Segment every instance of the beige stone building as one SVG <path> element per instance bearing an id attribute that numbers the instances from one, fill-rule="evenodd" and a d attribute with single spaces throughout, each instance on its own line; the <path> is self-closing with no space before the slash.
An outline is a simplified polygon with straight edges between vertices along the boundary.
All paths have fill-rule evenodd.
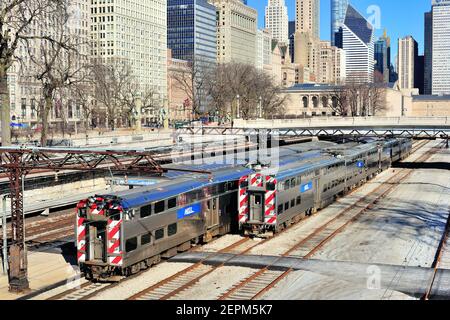
<path id="1" fill-rule="evenodd" d="M 345 83 L 346 67 L 346 58 L 345 51 L 336 47 L 331 45 L 330 41 L 320 41 L 319 60 L 317 83 L 334 84 Z"/>
<path id="2" fill-rule="evenodd" d="M 429 116 L 430 117 L 443 116 L 450 117 L 450 96 L 436 96 L 438 95 L 430 96 L 419 95 L 418 89 L 405 90 L 400 88 L 398 83 L 386 85 L 384 93 L 385 108 L 376 112 L 374 116 L 400 117 L 402 116 L 417 117 Z M 287 97 L 287 101 L 285 107 L 285 117 L 303 117 L 326 116 L 334 116 L 337 103 L 336 93 L 339 87 L 334 85 L 316 84 L 299 84 L 292 87 L 285 89 L 284 93 Z"/>
<path id="3" fill-rule="evenodd" d="M 168 75 L 167 80 L 168 98 L 169 119 L 173 121 L 189 121 L 193 119 L 192 103 L 186 91 L 191 89 L 186 88 L 184 84 L 188 84 L 192 79 L 192 72 L 190 72 L 189 63 L 188 61 L 173 59 L 171 50 L 169 48 L 168 53 L 167 61 Z M 158 114 L 157 115 L 158 110 L 154 110 L 156 111 L 148 115 L 153 120 L 157 120 Z M 183 84 L 180 84 L 178 79 L 183 79 Z"/>
<path id="4" fill-rule="evenodd" d="M 418 45 L 412 36 L 407 36 L 407 37 L 399 39 L 398 44 L 397 68 L 398 72 L 398 82 L 401 89 L 411 89 L 415 88 L 415 63 L 417 58 L 418 52 Z"/>
<path id="5" fill-rule="evenodd" d="M 257 49 L 256 51 L 257 40 L 256 36 L 257 32 L 257 11 L 243 3 L 242 0 L 210 0 L 210 2 L 216 6 L 217 14 L 217 62 L 222 63 L 235 62 L 256 65 L 256 61 Z"/>
<path id="6" fill-rule="evenodd" d="M 319 38 L 320 32 L 320 27 L 319 29 L 320 21 L 320 0 L 296 0 L 296 30 L 302 33 L 308 32 L 312 34 L 310 35 L 315 38 Z"/>

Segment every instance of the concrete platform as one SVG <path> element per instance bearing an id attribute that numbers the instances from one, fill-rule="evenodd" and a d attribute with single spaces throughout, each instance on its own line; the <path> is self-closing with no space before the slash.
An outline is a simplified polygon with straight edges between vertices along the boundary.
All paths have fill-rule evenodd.
<path id="1" fill-rule="evenodd" d="M 28 261 L 29 269 L 28 273 L 31 292 L 20 294 L 13 294 L 8 291 L 8 278 L 4 274 L 0 272 L 0 300 L 10 300 L 17 299 L 60 282 L 64 282 L 68 279 L 76 277 L 78 273 L 76 265 L 72 254 L 60 253 L 36 252 L 28 252 Z"/>

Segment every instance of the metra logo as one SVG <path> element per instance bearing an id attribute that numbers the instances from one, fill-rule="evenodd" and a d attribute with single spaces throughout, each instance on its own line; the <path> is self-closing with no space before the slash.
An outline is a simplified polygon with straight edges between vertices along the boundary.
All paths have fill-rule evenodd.
<path id="1" fill-rule="evenodd" d="M 301 186 L 301 192 L 304 193 L 312 189 L 313 185 L 313 183 L 311 182 L 307 183 L 309 184 L 305 184 Z"/>
<path id="2" fill-rule="evenodd" d="M 180 219 L 181 219 L 199 214 L 201 211 L 201 205 L 199 204 L 195 204 L 193 205 L 188 207 L 182 208 L 177 211 L 177 218 Z"/>

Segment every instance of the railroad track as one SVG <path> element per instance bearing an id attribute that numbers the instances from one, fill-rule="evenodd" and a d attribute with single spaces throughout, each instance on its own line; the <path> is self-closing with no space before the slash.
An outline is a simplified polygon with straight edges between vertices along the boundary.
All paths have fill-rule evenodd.
<path id="1" fill-rule="evenodd" d="M 391 191 L 412 174 L 413 170 L 402 169 L 387 181 L 379 186 L 368 195 L 362 198 L 348 208 L 344 209 L 336 216 L 318 228 L 311 234 L 298 242 L 292 247 L 281 255 L 274 263 L 284 257 L 294 257 L 306 259 L 310 258 L 321 248 L 350 224 L 353 222 L 380 200 L 388 195 Z M 217 298 L 220 300 L 254 300 L 259 298 L 292 272 L 294 269 L 288 269 L 284 271 L 276 270 L 271 270 L 270 265 L 257 271 Z M 419 163 L 427 161 L 439 147 L 434 147 L 414 161 Z M 415 152 L 428 143 L 422 143 L 412 152 Z"/>

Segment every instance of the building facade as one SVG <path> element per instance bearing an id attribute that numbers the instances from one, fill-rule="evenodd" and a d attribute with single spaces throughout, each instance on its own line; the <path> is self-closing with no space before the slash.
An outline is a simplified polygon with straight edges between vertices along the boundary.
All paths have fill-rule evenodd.
<path id="1" fill-rule="evenodd" d="M 320 41 L 319 62 L 319 69 L 317 82 L 327 84 L 341 84 L 345 83 L 346 69 L 346 55 L 344 50 L 331 45 L 330 41 Z"/>
<path id="2" fill-rule="evenodd" d="M 349 0 L 331 0 L 331 44 L 334 46 L 339 46 L 339 45 L 335 40 L 336 35 L 339 31 L 341 27 L 342 27 L 345 20 L 346 13 L 349 2 Z"/>
<path id="3" fill-rule="evenodd" d="M 257 16 L 257 11 L 243 3 L 242 0 L 211 0 L 210 2 L 215 5 L 216 9 L 217 41 L 217 61 L 221 63 L 235 62 L 256 65 L 256 50 Z"/>
<path id="4" fill-rule="evenodd" d="M 431 95 L 432 91 L 432 57 L 433 51 L 432 46 L 433 42 L 432 21 L 432 12 L 425 12 L 425 21 L 424 26 L 425 34 L 424 65 L 424 95 Z"/>
<path id="5" fill-rule="evenodd" d="M 31 60 L 27 49 L 24 44 L 20 44 L 17 53 L 19 58 L 24 64 L 19 63 L 19 61 L 14 62 L 12 66 L 8 71 L 7 77 L 10 96 L 11 119 L 13 123 L 25 124 L 34 129 L 39 122 L 38 113 L 40 106 L 44 103 L 42 93 L 42 83 L 36 79 L 37 69 Z M 79 69 L 87 62 L 90 53 L 88 44 L 90 31 L 90 7 L 89 3 L 83 0 L 70 0 L 68 11 L 68 20 L 65 26 L 64 34 L 69 35 L 74 39 L 79 42 L 78 51 L 80 60 L 75 63 L 73 68 Z M 49 114 L 49 118 L 50 126 L 55 125 L 61 125 L 75 127 L 76 132 L 77 125 L 84 121 L 81 103 L 64 92 L 59 92 L 54 99 L 54 106 Z M 52 16 L 44 14 L 42 20 L 34 22 L 33 28 L 30 32 L 29 36 L 51 34 L 57 26 L 52 23 Z M 38 39 L 30 39 L 28 42 L 30 52 L 35 53 L 40 52 L 42 41 Z"/>
<path id="6" fill-rule="evenodd" d="M 162 101 L 167 98 L 167 0 L 122 0 L 120 1 L 91 1 L 91 19 L 92 57 L 101 60 L 106 63 L 111 63 L 117 61 L 124 62 L 129 65 L 141 91 L 151 90 L 155 92 L 158 100 Z"/>
<path id="7" fill-rule="evenodd" d="M 307 32 L 311 33 L 312 37 L 316 38 L 320 38 L 320 0 L 296 0 L 296 32 Z"/>
<path id="8" fill-rule="evenodd" d="M 432 94 L 437 95 L 450 94 L 450 13 L 450 0 L 433 0 L 433 6 L 432 10 L 433 14 L 432 21 L 432 32 L 433 36 L 432 45 L 432 50 L 433 54 L 432 59 Z"/>
<path id="9" fill-rule="evenodd" d="M 167 60 L 168 72 L 167 82 L 168 90 L 168 109 L 169 119 L 173 121 L 188 121 L 193 120 L 193 115 L 192 104 L 189 97 L 186 93 L 186 89 L 178 83 L 177 77 L 185 79 L 188 84 L 192 75 L 189 71 L 189 62 L 185 60 L 176 59 L 172 57 L 172 50 L 169 48 Z M 147 122 L 154 122 L 158 121 L 158 112 L 154 112 L 148 115 Z"/>
<path id="10" fill-rule="evenodd" d="M 289 21 L 288 14 L 288 10 L 284 0 L 268 0 L 268 4 L 265 9 L 265 28 L 271 32 L 272 38 L 284 44 L 288 44 L 289 38 L 289 27 L 288 25 Z"/>
<path id="11" fill-rule="evenodd" d="M 355 8 L 348 4 L 345 20 L 339 32 L 342 37 L 342 47 L 346 52 L 346 81 L 369 82 L 373 82 L 374 68 L 374 31 L 373 27 Z"/>
<path id="12" fill-rule="evenodd" d="M 217 60 L 216 13 L 216 8 L 205 0 L 168 0 L 167 5 L 167 45 L 172 51 L 173 58 L 192 62 L 196 60 L 212 64 L 215 64 Z"/>
<path id="13" fill-rule="evenodd" d="M 418 45 L 412 36 L 407 36 L 407 37 L 399 39 L 398 44 L 398 56 L 397 67 L 399 79 L 398 78 L 400 89 L 411 89 L 415 88 L 415 70 L 418 59 Z"/>
<path id="14" fill-rule="evenodd" d="M 257 31 L 256 57 L 256 68 L 260 70 L 264 70 L 269 67 L 272 63 L 272 37 L 270 31 L 267 29 L 263 29 Z"/>

